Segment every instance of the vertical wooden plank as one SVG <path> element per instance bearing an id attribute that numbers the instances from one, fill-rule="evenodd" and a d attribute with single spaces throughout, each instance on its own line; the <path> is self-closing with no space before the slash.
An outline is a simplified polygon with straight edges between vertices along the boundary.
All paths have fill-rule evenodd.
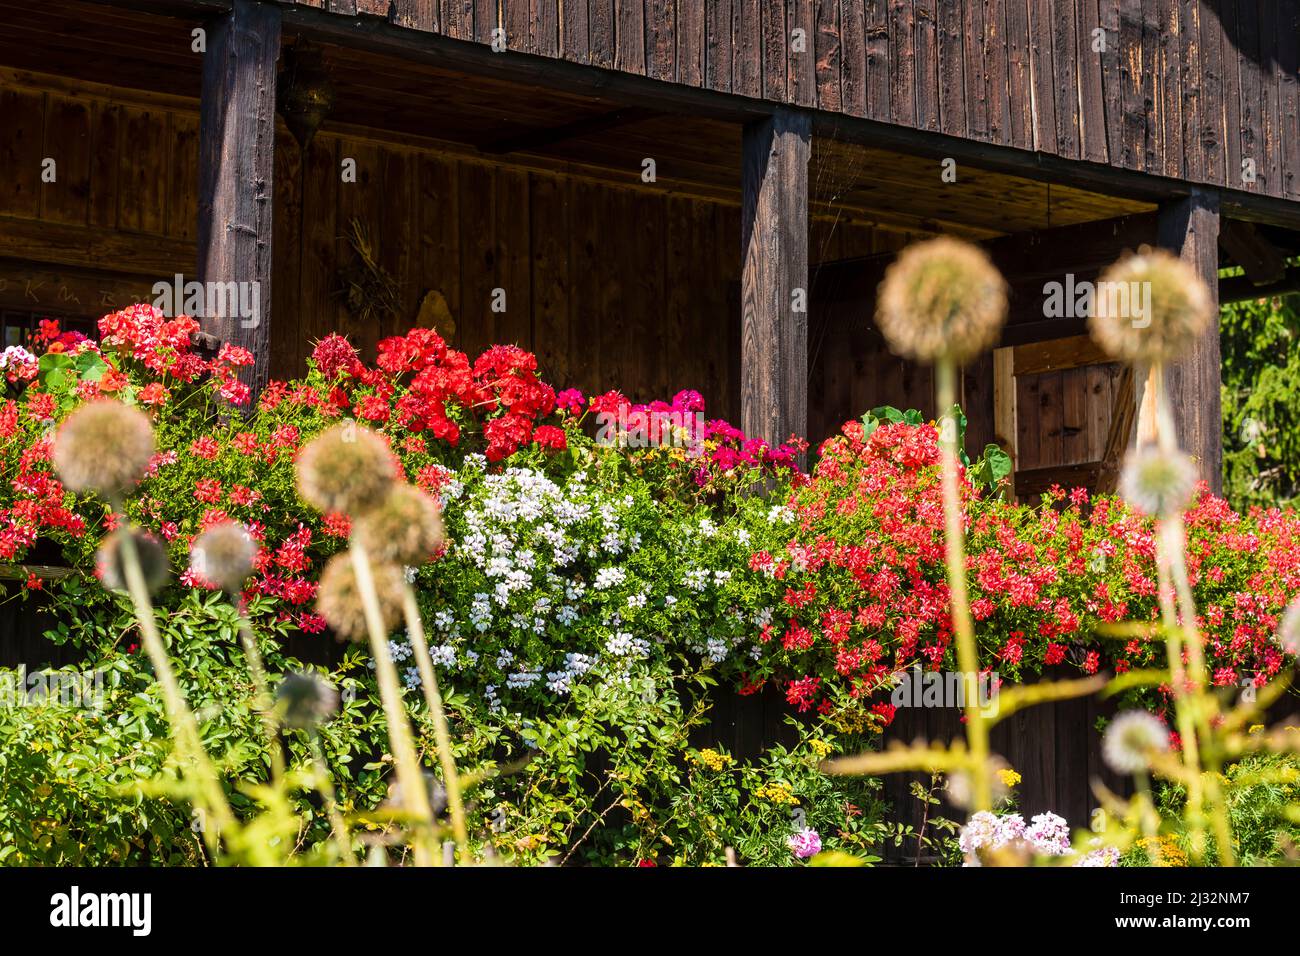
<path id="1" fill-rule="evenodd" d="M 867 115 L 872 119 L 889 122 L 891 118 L 891 105 L 889 23 L 887 0 L 865 0 L 866 46 L 866 59 Z"/>
<path id="2" fill-rule="evenodd" d="M 1006 38 L 1008 53 L 1008 82 L 1011 137 L 1012 145 L 1024 149 L 1032 149 L 1035 145 L 1033 96 L 1032 91 L 1029 43 L 1029 24 L 1027 0 L 1005 0 L 1006 26 Z"/>
<path id="3" fill-rule="evenodd" d="M 780 0 L 769 0 L 760 4 L 761 11 L 762 61 L 762 91 L 765 99 L 777 102 L 788 102 L 789 41 L 790 35 L 787 27 L 785 3 Z"/>
<path id="4" fill-rule="evenodd" d="M 1012 457 L 1013 469 L 1019 467 L 1017 411 L 1017 392 L 1014 371 L 1014 348 L 998 348 L 993 351 L 993 379 L 994 435 L 992 440 Z M 1008 494 L 1014 497 L 1014 486 Z"/>
<path id="5" fill-rule="evenodd" d="M 1202 116 L 1202 88 L 1203 76 L 1200 52 L 1201 47 L 1200 4 L 1194 0 L 1178 0 L 1179 36 L 1179 84 L 1181 91 L 1181 141 L 1186 179 L 1203 182 L 1206 176 L 1203 147 L 1201 142 Z"/>
<path id="6" fill-rule="evenodd" d="M 358 259 L 350 241 L 355 223 L 368 231 L 371 240 L 378 248 L 381 256 L 387 255 L 391 244 L 384 232 L 384 180 L 381 150 L 374 141 L 351 138 L 339 139 L 339 160 L 355 160 L 355 182 L 340 180 L 337 190 L 336 227 L 328 276 L 333 290 L 341 285 L 339 274 L 341 268 L 354 264 Z M 339 325 L 366 359 L 374 359 L 377 344 L 384 333 L 377 322 L 363 322 L 348 309 L 342 295 L 336 295 Z"/>
<path id="7" fill-rule="evenodd" d="M 41 184 L 42 218 L 48 221 L 84 224 L 88 218 L 91 133 L 91 113 L 87 100 L 51 94 L 47 99 L 43 149 L 41 155 L 55 160 L 56 181 Z"/>
<path id="8" fill-rule="evenodd" d="M 889 0 L 889 57 L 890 117 L 894 122 L 914 128 L 917 119 L 915 37 L 913 14 L 913 0 Z"/>
<path id="9" fill-rule="evenodd" d="M 1086 367 L 1086 380 L 1084 390 L 1084 411 L 1086 443 L 1084 452 L 1086 461 L 1100 461 L 1104 459 L 1114 399 L 1114 388 L 1117 366 L 1109 364 Z"/>
<path id="10" fill-rule="evenodd" d="M 824 0 L 816 4 L 816 41 L 815 45 L 816 61 L 816 92 L 815 101 L 808 103 L 821 109 L 836 112 L 842 110 L 842 85 L 841 81 L 842 55 L 841 27 L 840 23 L 841 3 Z M 796 102 L 804 102 L 801 98 L 796 97 Z"/>
<path id="11" fill-rule="evenodd" d="M 1065 371 L 1061 374 L 1062 388 L 1061 421 L 1061 465 L 1081 464 L 1093 460 L 1088 457 L 1089 422 L 1088 418 L 1087 393 L 1090 369 L 1083 367 Z"/>
<path id="12" fill-rule="evenodd" d="M 302 358 L 301 350 L 310 348 L 313 341 L 340 327 L 340 302 L 334 292 L 336 285 L 337 237 L 342 233 L 337 218 L 341 173 L 337 137 L 319 132 L 310 143 L 303 161 L 302 181 L 298 188 L 302 211 L 302 247 L 298 304 L 298 361 Z"/>
<path id="13" fill-rule="evenodd" d="M 967 128 L 966 83 L 963 67 L 963 0 L 938 0 L 936 14 L 937 18 L 939 118 L 939 129 L 946 134 L 965 137 Z"/>
<path id="14" fill-rule="evenodd" d="M 614 13 L 614 36 L 616 44 L 614 62 L 615 69 L 636 74 L 646 75 L 646 30 L 642 0 L 615 0 Z"/>
<path id="15" fill-rule="evenodd" d="M 416 288 L 420 302 L 428 292 L 436 292 L 441 295 L 457 329 L 462 322 L 461 293 L 459 178 L 460 163 L 453 159 L 422 151 L 417 157 L 417 180 L 415 277 L 419 283 Z M 454 342 L 447 328 L 439 332 Z"/>
<path id="16" fill-rule="evenodd" d="M 537 52 L 536 41 L 533 28 L 534 18 L 534 11 L 532 7 L 532 0 L 500 0 L 500 13 L 501 23 L 506 32 L 506 45 L 509 50 L 531 53 Z"/>
<path id="17" fill-rule="evenodd" d="M 1226 114 L 1224 78 L 1225 60 L 1223 45 L 1223 30 L 1219 15 L 1202 10 L 1198 1 L 1200 48 L 1200 65 L 1202 104 L 1200 112 L 1199 147 L 1203 158 L 1205 179 L 1234 185 L 1235 181 L 1228 181 L 1228 163 L 1226 145 Z"/>
<path id="18" fill-rule="evenodd" d="M 867 116 L 866 25 L 863 0 L 840 0 L 841 78 L 841 108 L 850 115 L 860 117 Z"/>
<path id="19" fill-rule="evenodd" d="M 1101 28 L 1097 0 L 1077 0 L 1078 14 L 1078 32 L 1076 40 L 1080 105 L 1080 147 L 1082 158 L 1094 162 L 1104 163 L 1108 160 L 1102 57 L 1102 52 L 1095 48 L 1100 42 L 1107 39 L 1096 34 Z"/>
<path id="20" fill-rule="evenodd" d="M 492 32 L 503 24 L 497 0 L 474 0 L 474 39 L 480 43 L 492 43 Z M 512 49 L 516 48 L 514 37 L 507 37 L 508 48 Z"/>
<path id="21" fill-rule="evenodd" d="M 602 289 L 604 283 L 599 264 L 599 252 L 604 241 L 602 211 L 608 208 L 606 190 L 587 180 L 577 178 L 571 182 L 571 200 L 574 210 L 591 210 L 591 214 L 580 214 L 572 217 L 568 236 L 571 292 L 568 311 L 571 342 L 581 344 L 580 351 L 575 350 L 567 379 L 562 384 L 580 387 L 589 393 L 597 392 L 607 380 L 602 360 L 600 328 L 604 323 Z"/>
<path id="22" fill-rule="evenodd" d="M 458 329 L 458 346 L 473 358 L 497 338 L 495 314 L 492 310 L 494 289 L 500 287 L 495 210 L 497 195 L 494 168 L 479 163 L 463 163 L 460 168 L 458 183 L 459 192 L 462 308 Z"/>
<path id="23" fill-rule="evenodd" d="M 936 33 L 936 15 L 935 0 L 913 0 L 914 10 L 914 50 L 916 77 L 915 85 L 916 117 L 917 128 L 932 131 L 939 130 L 939 88 L 938 39 Z"/>
<path id="24" fill-rule="evenodd" d="M 678 7 L 676 34 L 677 81 L 695 87 L 704 86 L 706 47 L 706 9 L 703 5 L 683 0 Z"/>
<path id="25" fill-rule="evenodd" d="M 615 41 L 616 33 L 614 0 L 587 0 L 589 17 L 588 32 L 591 64 L 605 68 L 611 68 L 614 63 L 616 45 Z"/>
<path id="26" fill-rule="evenodd" d="M 276 298 L 271 307 L 276 320 L 276 334 L 270 341 L 271 352 L 269 374 L 271 378 L 285 379 L 304 374 L 304 349 L 310 332 L 302 327 L 303 306 L 300 269 L 304 259 L 306 238 L 303 234 L 303 154 L 294 138 L 286 131 L 277 135 L 275 156 L 274 205 L 272 263 L 276 280 L 273 292 Z"/>
<path id="27" fill-rule="evenodd" d="M 628 357 L 628 379 L 631 392 L 646 401 L 662 396 L 667 385 L 668 350 L 656 348 L 657 334 L 667 296 L 666 271 L 667 200 L 662 193 L 623 190 L 629 195 L 633 215 L 628 221 L 636 224 L 629 237 L 632 241 L 620 261 L 620 268 L 630 279 L 625 322 L 621 334 Z"/>
<path id="28" fill-rule="evenodd" d="M 1124 120 L 1123 106 L 1124 88 L 1123 57 L 1120 28 L 1120 0 L 1096 0 L 1099 26 L 1103 33 L 1104 47 L 1098 55 L 1100 62 L 1105 120 L 1105 140 L 1108 163 L 1123 165 L 1122 145 Z"/>
<path id="29" fill-rule="evenodd" d="M 90 190 L 88 214 L 90 226 L 115 228 L 117 223 L 117 202 L 119 163 L 121 110 L 119 106 L 97 101 L 93 110 L 92 144 L 89 179 Z"/>
<path id="30" fill-rule="evenodd" d="M 1219 324 L 1216 316 L 1210 327 L 1193 348 L 1166 369 L 1165 381 L 1180 442 L 1183 448 L 1198 461 L 1202 476 L 1216 493 L 1221 493 L 1223 468 Z M 1195 188 L 1188 198 L 1163 204 L 1159 210 L 1158 228 L 1159 244 L 1177 253 L 1195 269 L 1209 287 L 1214 303 L 1218 303 L 1218 258 L 1219 200 L 1217 192 Z"/>
<path id="31" fill-rule="evenodd" d="M 1253 161 L 1256 181 L 1242 181 L 1242 188 L 1266 192 L 1268 172 L 1265 156 L 1265 145 L 1262 138 L 1264 89 L 1263 72 L 1260 61 L 1261 40 L 1259 10 L 1255 0 L 1237 0 L 1238 32 L 1237 36 L 1240 83 L 1240 137 L 1242 162 Z"/>
<path id="32" fill-rule="evenodd" d="M 474 36 L 473 29 L 473 19 L 474 5 L 473 0 L 441 0 L 440 21 L 446 34 L 455 39 L 472 40 Z"/>
<path id="33" fill-rule="evenodd" d="M 198 246 L 200 279 L 210 281 L 255 283 L 259 293 L 261 315 L 251 318 L 229 316 L 207 317 L 204 327 L 222 340 L 248 348 L 257 360 L 239 376 L 257 394 L 269 377 L 272 284 L 273 207 L 276 64 L 280 48 L 281 9 L 249 0 L 235 0 L 231 13 L 215 21 L 208 31 L 208 51 L 203 60 L 201 110 Z M 128 120 L 128 141 L 138 146 Z"/>
<path id="34" fill-rule="evenodd" d="M 1221 68 L 1223 80 L 1222 91 L 1224 107 L 1224 142 L 1226 162 L 1226 184 L 1231 188 L 1254 188 L 1243 177 L 1242 92 L 1241 56 L 1236 44 L 1241 30 L 1238 14 L 1238 0 L 1222 0 L 1220 15 L 1222 27 L 1220 34 L 1222 63 Z M 1251 0 L 1240 0 L 1242 4 Z"/>
<path id="35" fill-rule="evenodd" d="M 560 0 L 530 0 L 531 32 L 531 50 L 540 55 L 554 57 L 559 55 L 560 45 Z"/>
<path id="36" fill-rule="evenodd" d="M 1300 4 L 1295 0 L 1280 0 L 1278 36 L 1281 126 L 1280 137 L 1281 148 L 1282 194 L 1290 198 L 1300 198 Z"/>
<path id="37" fill-rule="evenodd" d="M 588 14 L 589 6 L 587 0 L 560 0 L 560 54 L 564 59 L 578 63 L 589 63 L 590 53 L 588 26 Z"/>
<path id="38" fill-rule="evenodd" d="M 1007 35 L 1006 0 L 983 0 L 982 18 L 985 41 L 983 59 L 986 87 L 988 91 L 987 124 L 989 139 L 996 143 L 1007 145 L 1013 142 L 1011 113 L 1012 109 L 1008 88 L 1009 46 Z"/>
<path id="39" fill-rule="evenodd" d="M 1157 173 L 1163 168 L 1162 155 L 1162 143 L 1163 127 L 1166 105 L 1161 98 L 1161 82 L 1159 56 L 1161 29 L 1159 21 L 1158 0 L 1141 0 L 1141 99 L 1143 104 L 1145 135 L 1141 167 L 1146 172 Z"/>
<path id="40" fill-rule="evenodd" d="M 569 361 L 576 344 L 570 337 L 569 301 L 571 297 L 569 261 L 569 245 L 570 213 L 569 180 L 545 174 L 531 174 L 530 179 L 531 209 L 529 219 L 532 232 L 530 243 L 532 275 L 532 308 L 535 333 L 534 344 L 540 371 L 545 380 L 564 386 L 571 378 Z"/>
<path id="41" fill-rule="evenodd" d="M 1186 104 L 1181 82 L 1181 61 L 1184 26 L 1182 22 L 1179 0 L 1158 0 L 1159 44 L 1158 77 L 1160 84 L 1159 97 L 1163 104 L 1161 115 L 1161 168 L 1166 176 L 1184 178 L 1183 114 Z"/>
<path id="42" fill-rule="evenodd" d="M 439 13 L 437 0 L 391 0 L 390 15 L 391 22 L 404 28 L 428 32 L 433 32 L 439 29 Z"/>
<path id="43" fill-rule="evenodd" d="M 1257 65 L 1262 87 L 1259 138 L 1261 142 L 1263 183 L 1263 191 L 1274 196 L 1281 196 L 1284 192 L 1281 186 L 1282 175 L 1280 134 L 1281 118 L 1279 70 L 1280 38 L 1280 22 L 1278 0 L 1258 0 L 1259 44 Z"/>
<path id="44" fill-rule="evenodd" d="M 531 280 L 529 179 L 527 173 L 504 167 L 497 171 L 495 179 L 497 197 L 494 210 L 496 218 L 496 257 L 499 286 L 506 292 L 506 310 L 495 315 L 495 338 L 490 344 L 515 344 L 530 351 L 533 347 Z"/>
<path id="45" fill-rule="evenodd" d="M 996 442 L 996 422 L 994 384 L 995 379 L 994 356 L 992 352 L 986 352 L 974 360 L 963 370 L 961 383 L 961 404 L 967 419 L 965 439 L 965 448 L 971 458 L 977 457 L 987 445 Z"/>
<path id="46" fill-rule="evenodd" d="M 708 259 L 699 258 L 698 236 L 695 231 L 695 200 L 669 196 L 666 202 L 666 227 L 662 249 L 665 277 L 662 325 L 663 340 L 682 344 L 670 362 L 660 361 L 656 395 L 666 400 L 679 389 L 692 388 L 704 394 L 703 368 L 707 358 L 706 349 L 711 345 L 716 348 L 718 337 L 702 337 L 697 323 L 702 304 L 698 296 L 705 277 L 700 274 Z M 706 394 L 706 401 L 713 397 Z"/>
<path id="47" fill-rule="evenodd" d="M 1055 372 L 1039 375 L 1037 412 L 1039 434 L 1039 465 L 1043 467 L 1060 466 L 1063 462 L 1064 445 L 1063 440 L 1063 417 L 1064 385 L 1063 372 Z"/>
<path id="48" fill-rule="evenodd" d="M 119 227 L 127 230 L 162 235 L 165 229 L 165 196 L 167 149 L 167 114 L 160 110 L 128 108 L 124 112 L 125 142 L 130 146 L 120 153 L 118 220 Z"/>
<path id="49" fill-rule="evenodd" d="M 676 76 L 676 0 L 660 0 L 646 5 L 646 74 L 655 79 L 673 81 Z"/>
<path id="50" fill-rule="evenodd" d="M 1050 20 L 1053 86 L 1056 126 L 1057 154 L 1067 158 L 1078 158 L 1080 154 L 1080 119 L 1076 7 L 1081 0 L 1051 0 L 1047 6 Z"/>
<path id="51" fill-rule="evenodd" d="M 1014 377 L 1016 418 L 1015 463 L 1017 471 L 1040 467 L 1043 459 L 1042 445 L 1043 437 L 1040 425 L 1040 398 L 1041 376 L 1028 375 Z"/>
<path id="52" fill-rule="evenodd" d="M 1032 97 L 1034 144 L 1036 150 L 1052 153 L 1058 152 L 1057 133 L 1057 113 L 1055 97 L 1051 29 L 1051 13 L 1050 0 L 1029 0 L 1029 54 L 1030 92 Z"/>
<path id="53" fill-rule="evenodd" d="M 169 159 L 166 179 L 167 199 L 166 203 L 167 217 L 165 227 L 168 235 L 183 239 L 195 239 L 197 226 L 199 131 L 198 116 L 188 113 L 174 112 L 168 115 L 170 126 L 168 140 Z"/>
<path id="54" fill-rule="evenodd" d="M 806 113 L 780 109 L 771 117 L 746 126 L 743 139 L 741 324 L 742 402 L 742 428 L 748 433 L 778 444 L 792 433 L 807 433 L 807 312 L 794 310 L 794 291 L 808 289 L 808 166 L 811 138 L 811 117 Z"/>
<path id="55" fill-rule="evenodd" d="M 1145 159 L 1147 108 L 1143 91 L 1142 30 L 1142 0 L 1120 0 L 1119 15 L 1119 49 L 1121 84 L 1122 117 L 1120 163 L 1126 168 L 1142 169 Z"/>
<path id="56" fill-rule="evenodd" d="M 396 316 L 385 316 L 383 324 L 376 330 L 380 339 L 406 330 L 414 320 L 419 306 L 417 285 L 413 267 L 414 225 L 412 215 L 416 202 L 413 155 L 405 149 L 384 145 L 379 155 L 382 190 L 377 214 L 376 233 L 380 263 L 396 281 L 399 311 Z"/>
<path id="57" fill-rule="evenodd" d="M 729 93 L 732 88 L 734 50 L 733 46 L 732 15 L 733 0 L 718 0 L 705 5 L 705 87 Z"/>
<path id="58" fill-rule="evenodd" d="M 734 15 L 733 84 L 735 93 L 751 97 L 761 97 L 763 93 L 762 40 L 761 0 L 732 0 Z"/>
<path id="59" fill-rule="evenodd" d="M 969 137 L 987 142 L 990 135 L 989 111 L 990 83 L 987 67 L 988 59 L 994 56 L 1006 56 L 1006 51 L 989 49 L 990 37 L 985 20 L 986 9 L 980 0 L 958 0 L 953 6 L 960 20 L 959 30 L 963 47 L 963 70 L 957 89 L 965 99 L 966 123 Z"/>

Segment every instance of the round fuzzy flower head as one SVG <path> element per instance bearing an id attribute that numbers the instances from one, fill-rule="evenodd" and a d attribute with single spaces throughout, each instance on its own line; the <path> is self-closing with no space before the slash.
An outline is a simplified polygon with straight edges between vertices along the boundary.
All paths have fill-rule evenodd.
<path id="1" fill-rule="evenodd" d="M 258 547 L 244 526 L 235 522 L 227 521 L 214 525 L 195 539 L 191 554 L 190 568 L 199 577 L 230 593 L 241 591 L 244 582 L 252 572 Z"/>
<path id="2" fill-rule="evenodd" d="M 138 529 L 119 528 L 103 539 L 97 553 L 97 573 L 103 585 L 110 590 L 127 591 L 128 586 L 122 552 L 125 539 L 129 534 L 134 543 L 147 589 L 152 594 L 156 593 L 166 585 L 169 575 L 169 565 L 165 547 L 153 536 Z"/>
<path id="3" fill-rule="evenodd" d="M 295 672 L 286 676 L 277 688 L 275 694 L 275 712 L 282 725 L 291 728 L 308 729 L 313 728 L 330 719 L 338 710 L 340 698 L 335 687 L 320 676 L 310 672 Z"/>
<path id="4" fill-rule="evenodd" d="M 321 575 L 316 609 L 340 638 L 361 642 L 366 640 L 368 632 L 361 594 L 355 575 L 351 554 L 345 551 L 330 559 Z M 385 632 L 391 631 L 401 614 L 405 579 L 402 568 L 386 562 L 374 562 L 371 566 L 382 621 Z"/>
<path id="5" fill-rule="evenodd" d="M 71 414 L 59 429 L 52 450 L 52 461 L 64 485 L 73 492 L 97 492 L 109 499 L 118 499 L 130 491 L 145 473 L 156 448 L 150 419 L 143 412 L 115 400 L 105 399 L 86 404 Z"/>
<path id="6" fill-rule="evenodd" d="M 395 485 L 382 502 L 359 517 L 354 526 L 359 540 L 371 556 L 377 559 L 412 566 L 425 564 L 442 544 L 444 538 L 442 521 L 437 503 L 420 489 L 406 484 Z"/>
<path id="7" fill-rule="evenodd" d="M 1127 456 L 1120 480 L 1119 487 L 1122 497 L 1142 513 L 1154 517 L 1168 518 L 1182 511 L 1192 498 L 1198 479 L 1197 469 L 1191 459 L 1180 451 L 1165 451 L 1149 444 L 1136 449 Z"/>
<path id="8" fill-rule="evenodd" d="M 324 431 L 301 449 L 297 464 L 299 490 L 304 500 L 322 512 L 359 513 L 379 503 L 390 490 L 398 465 L 388 445 L 378 434 L 353 422 L 343 422 Z"/>
<path id="9" fill-rule="evenodd" d="M 1107 269 L 1097 283 L 1090 326 L 1093 337 L 1111 355 L 1130 362 L 1159 363 L 1175 358 L 1207 329 L 1215 314 L 1213 302 L 1204 282 L 1190 265 L 1168 251 L 1143 247 L 1138 253 L 1124 258 Z"/>
<path id="10" fill-rule="evenodd" d="M 1290 605 L 1283 615 L 1277 633 L 1277 640 L 1282 649 L 1293 656 L 1300 657 L 1300 597 L 1297 597 Z"/>
<path id="11" fill-rule="evenodd" d="M 963 241 L 942 237 L 908 247 L 888 269 L 879 290 L 876 321 L 893 351 L 904 357 L 930 362 L 943 358 L 962 364 L 994 344 L 1007 311 L 1007 291 L 1003 278 L 982 250 Z"/>
<path id="12" fill-rule="evenodd" d="M 1120 714 L 1111 722 L 1103 737 L 1102 748 L 1104 760 L 1118 774 L 1135 774 L 1148 768 L 1152 754 L 1167 751 L 1170 745 L 1168 728 L 1156 717 L 1147 711 L 1134 710 Z"/>

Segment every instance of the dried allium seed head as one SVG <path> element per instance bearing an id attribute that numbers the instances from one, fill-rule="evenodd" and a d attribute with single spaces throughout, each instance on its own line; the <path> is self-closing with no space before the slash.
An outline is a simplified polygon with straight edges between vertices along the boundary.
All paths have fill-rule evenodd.
<path id="1" fill-rule="evenodd" d="M 330 559 L 320 578 L 317 609 L 340 638 L 361 642 L 366 640 L 368 632 L 361 592 L 358 586 L 351 554 L 346 551 Z M 371 567 L 383 625 L 386 633 L 391 630 L 401 615 L 405 578 L 401 568 L 387 562 L 372 562 Z"/>
<path id="2" fill-rule="evenodd" d="M 125 538 L 129 535 L 134 542 L 146 587 L 151 595 L 156 593 L 166 585 L 169 577 L 169 563 L 165 547 L 156 537 L 141 530 L 120 528 L 103 539 L 97 553 L 97 573 L 104 587 L 118 591 L 128 591 L 122 552 Z"/>
<path id="3" fill-rule="evenodd" d="M 337 512 L 356 514 L 376 505 L 387 493 L 400 468 L 387 443 L 378 434 L 353 422 L 343 422 L 327 429 L 302 448 L 297 464 L 299 490 L 304 499 L 323 513 Z"/>
<path id="4" fill-rule="evenodd" d="M 428 495 L 412 485 L 402 484 L 395 486 L 381 503 L 358 518 L 354 526 L 358 539 L 370 555 L 380 560 L 417 567 L 427 562 L 443 543 L 443 527 L 438 504 Z"/>
<path id="5" fill-rule="evenodd" d="M 1294 656 L 1300 657 L 1300 595 L 1290 605 L 1285 612 L 1280 622 L 1276 637 L 1279 644 L 1286 652 Z"/>
<path id="6" fill-rule="evenodd" d="M 945 236 L 907 247 L 887 271 L 878 293 L 877 323 L 893 351 L 902 356 L 929 362 L 940 358 L 963 363 L 993 345 L 1007 313 L 1007 294 L 1005 281 L 984 252 L 971 244 Z"/>
<path id="7" fill-rule="evenodd" d="M 340 699 L 337 689 L 329 682 L 313 672 L 295 672 L 286 676 L 275 690 L 275 712 L 282 725 L 293 728 L 308 729 L 313 728 L 329 720 L 338 710 Z"/>
<path id="8" fill-rule="evenodd" d="M 155 450 L 153 431 L 149 418 L 141 411 L 115 400 L 103 399 L 86 404 L 71 414 L 59 428 L 52 450 L 52 460 L 59 477 L 67 488 L 75 492 L 97 492 L 110 499 L 120 498 L 131 490 L 145 473 Z"/>
<path id="9" fill-rule="evenodd" d="M 974 797 L 974 783 L 968 771 L 958 770 L 948 775 L 945 785 L 949 801 L 957 807 L 971 808 Z M 1001 756 L 993 755 L 988 759 L 991 781 L 991 797 L 995 803 L 1008 798 L 1011 792 L 1007 782 L 1008 776 L 1001 771 L 1010 770 L 1010 765 Z"/>
<path id="10" fill-rule="evenodd" d="M 1122 497 L 1142 513 L 1153 517 L 1168 518 L 1182 511 L 1191 500 L 1199 477 L 1195 464 L 1186 454 L 1176 450 L 1163 451 L 1153 444 L 1140 447 L 1127 455 L 1120 479 L 1119 488 Z"/>
<path id="11" fill-rule="evenodd" d="M 1134 710 L 1119 714 L 1105 731 L 1102 744 L 1103 756 L 1107 764 L 1115 771 L 1122 774 L 1135 774 L 1148 768 L 1152 754 L 1168 751 L 1170 744 L 1169 731 L 1159 719 L 1149 712 Z"/>
<path id="12" fill-rule="evenodd" d="M 1168 251 L 1142 247 L 1138 253 L 1124 258 L 1107 269 L 1100 277 L 1096 287 L 1090 324 L 1093 337 L 1109 354 L 1129 362 L 1160 363 L 1175 358 L 1195 341 L 1209 326 L 1215 315 L 1214 304 L 1206 284 L 1190 265 Z"/>
<path id="13" fill-rule="evenodd" d="M 199 577 L 230 593 L 241 591 L 244 582 L 251 573 L 258 548 L 256 543 L 243 525 L 232 521 L 226 521 L 214 525 L 195 539 L 192 547 L 190 568 Z"/>

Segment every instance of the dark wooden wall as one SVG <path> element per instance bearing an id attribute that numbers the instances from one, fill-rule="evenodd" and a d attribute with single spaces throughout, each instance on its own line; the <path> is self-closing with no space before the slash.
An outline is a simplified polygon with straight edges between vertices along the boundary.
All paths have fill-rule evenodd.
<path id="1" fill-rule="evenodd" d="M 1280 197 L 1300 198 L 1300 121 L 1297 117 L 1300 0 L 779 0 L 499 0 L 296 0 L 296 5 L 348 16 L 387 18 L 402 27 L 486 44 L 497 27 L 505 29 L 509 49 L 755 98 L 831 111 L 1002 145 Z M 1254 159 L 1256 180 L 1245 182 L 1241 160 Z M 1105 51 L 1094 52 L 1095 30 L 1104 30 Z M 795 30 L 802 30 L 804 51 L 799 53 Z"/>

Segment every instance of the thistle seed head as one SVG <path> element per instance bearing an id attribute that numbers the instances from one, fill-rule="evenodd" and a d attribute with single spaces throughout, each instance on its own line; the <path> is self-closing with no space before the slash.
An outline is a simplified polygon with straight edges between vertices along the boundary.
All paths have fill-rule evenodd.
<path id="1" fill-rule="evenodd" d="M 122 550 L 125 539 L 129 536 L 135 545 L 146 587 L 150 594 L 155 594 L 165 586 L 169 577 L 169 563 L 165 547 L 156 537 L 139 529 L 120 528 L 103 539 L 97 553 L 97 574 L 104 587 L 117 591 L 128 591 L 128 586 Z"/>
<path id="2" fill-rule="evenodd" d="M 368 631 L 361 592 L 358 586 L 350 551 L 335 555 L 326 565 L 320 579 L 317 603 L 317 609 L 340 638 L 361 642 L 367 639 Z M 386 633 L 392 630 L 401 615 L 405 580 L 402 568 L 387 562 L 372 562 L 371 567 L 383 625 Z"/>
<path id="3" fill-rule="evenodd" d="M 155 450 L 153 431 L 149 418 L 140 410 L 111 399 L 101 399 L 89 403 L 76 410 L 64 421 L 57 434 L 52 449 L 52 461 L 63 484 L 73 492 L 96 492 L 111 500 L 119 499 L 130 491 L 145 473 Z"/>
<path id="4" fill-rule="evenodd" d="M 1152 754 L 1167 751 L 1170 745 L 1168 728 L 1156 717 L 1147 711 L 1134 710 L 1120 714 L 1108 726 L 1103 737 L 1102 750 L 1105 761 L 1115 772 L 1123 774 L 1135 774 L 1149 767 Z"/>
<path id="5" fill-rule="evenodd" d="M 984 251 L 968 243 L 945 236 L 907 247 L 887 271 L 879 290 L 876 319 L 879 327 L 895 354 L 928 362 L 944 358 L 961 364 L 993 345 L 1007 313 L 1007 291 L 1005 282 Z"/>
<path id="6" fill-rule="evenodd" d="M 338 690 L 329 682 L 313 672 L 294 672 L 286 676 L 275 690 L 275 713 L 282 725 L 289 728 L 311 729 L 327 721 L 338 711 L 340 700 Z"/>
<path id="7" fill-rule="evenodd" d="M 357 519 L 354 529 L 358 539 L 370 555 L 378 560 L 413 566 L 425 564 L 441 545 L 444 539 L 442 522 L 438 505 L 431 497 L 419 489 L 407 484 L 395 485 L 383 501 Z"/>
<path id="8" fill-rule="evenodd" d="M 1122 497 L 1140 512 L 1153 517 L 1168 518 L 1180 513 L 1191 500 L 1199 477 L 1195 464 L 1188 456 L 1177 450 L 1165 451 L 1149 444 L 1138 448 L 1128 454 L 1120 478 L 1119 487 Z"/>
<path id="9" fill-rule="evenodd" d="M 1092 335 L 1107 353 L 1129 362 L 1157 364 L 1176 358 L 1208 329 L 1215 316 L 1214 302 L 1205 283 L 1191 265 L 1166 250 L 1142 247 L 1139 252 L 1122 259 L 1103 272 L 1097 284 L 1090 324 Z"/>
<path id="10" fill-rule="evenodd" d="M 323 513 L 337 512 L 357 514 L 378 504 L 388 492 L 401 468 L 385 440 L 373 431 L 350 421 L 331 426 L 302 448 L 297 463 L 298 485 L 303 499 Z"/>
<path id="11" fill-rule="evenodd" d="M 192 546 L 190 568 L 197 576 L 232 594 L 239 592 L 244 582 L 251 573 L 258 548 L 252 537 L 243 525 L 232 521 L 225 521 L 214 525 L 196 538 Z"/>

